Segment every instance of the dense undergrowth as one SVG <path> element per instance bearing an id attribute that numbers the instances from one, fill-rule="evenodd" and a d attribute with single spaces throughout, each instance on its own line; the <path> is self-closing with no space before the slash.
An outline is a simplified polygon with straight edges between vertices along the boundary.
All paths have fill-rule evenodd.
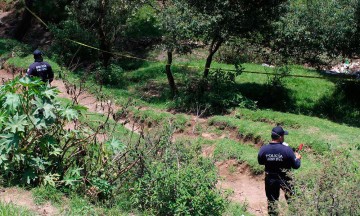
<path id="1" fill-rule="evenodd" d="M 117 200 L 129 209 L 138 209 L 149 214 L 180 214 L 203 215 L 211 212 L 215 215 L 221 215 L 227 204 L 224 194 L 216 188 L 217 176 L 215 166 L 209 159 L 200 157 L 199 148 L 188 143 L 177 142 L 173 143 L 171 139 L 173 132 L 178 129 L 177 123 L 163 123 L 162 128 L 155 128 L 156 132 L 152 133 L 141 131 L 141 136 L 126 134 L 119 130 L 117 122 L 109 119 L 110 113 L 102 117 L 88 118 L 84 119 L 79 117 L 83 108 L 69 105 L 64 106 L 56 102 L 57 90 L 45 85 L 38 80 L 32 81 L 28 78 L 17 78 L 1 86 L 0 97 L 2 105 L 0 135 L 0 139 L 2 154 L 0 166 L 2 170 L 2 178 L 8 185 L 17 184 L 33 186 L 46 185 L 57 188 L 66 194 L 77 193 L 86 196 L 90 201 L 103 203 L 107 206 L 120 205 Z M 103 142 L 100 137 L 104 134 Z M 122 138 L 118 139 L 119 134 Z M 164 188 L 167 183 L 168 187 Z"/>

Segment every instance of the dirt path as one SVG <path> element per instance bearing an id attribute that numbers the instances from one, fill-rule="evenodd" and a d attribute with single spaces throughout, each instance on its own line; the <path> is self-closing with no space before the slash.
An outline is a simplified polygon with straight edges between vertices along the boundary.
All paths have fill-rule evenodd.
<path id="1" fill-rule="evenodd" d="M 267 212 L 266 207 L 266 199 L 264 189 L 263 177 L 254 177 L 246 166 L 238 164 L 234 161 L 228 161 L 216 164 L 219 169 L 219 172 L 222 179 L 219 183 L 219 187 L 232 190 L 235 192 L 229 197 L 232 201 L 240 203 L 246 202 L 248 205 L 248 211 L 255 215 L 266 215 Z M 108 104 L 102 104 L 92 95 L 85 92 L 79 98 L 79 104 L 87 107 L 90 112 L 105 113 L 107 109 Z M 195 136 L 193 137 L 201 136 L 206 139 L 212 140 L 222 138 L 212 134 L 204 133 L 200 135 L 195 135 L 192 133 L 195 121 L 195 119 L 192 119 L 192 125 L 187 128 L 183 133 L 174 135 L 175 138 L 179 136 Z M 54 80 L 52 84 L 60 90 L 60 97 L 71 99 L 71 95 L 67 94 L 67 89 L 63 81 L 59 80 Z M 4 80 L 12 79 L 13 75 L 4 70 L 0 70 L 0 80 Z M 214 146 L 209 147 L 204 147 L 203 156 L 211 156 L 214 150 Z M 13 199 L 14 204 L 22 205 L 22 199 Z M 133 125 L 129 123 L 125 127 L 131 130 Z M 119 108 L 111 104 L 116 111 Z M 198 122 L 204 124 L 203 119 Z M 50 211 L 46 210 L 50 213 L 46 215 L 52 215 Z M 30 207 L 34 207 L 35 205 L 30 205 Z M 1 199 L 1 193 L 0 195 L 0 201 Z"/>
<path id="2" fill-rule="evenodd" d="M 264 180 L 264 176 L 253 176 L 247 166 L 243 164 L 238 164 L 235 159 L 223 162 L 219 162 L 217 165 L 219 169 L 219 174 L 224 179 L 219 182 L 219 186 L 222 188 L 231 190 L 233 193 L 229 199 L 235 202 L 246 203 L 248 206 L 248 211 L 253 214 L 259 216 L 267 214 L 267 203 L 265 193 Z"/>
<path id="3" fill-rule="evenodd" d="M 0 202 L 15 204 L 15 205 L 23 207 L 37 213 L 39 215 L 46 216 L 59 215 L 59 213 L 58 209 L 53 206 L 49 202 L 43 205 L 37 205 L 35 204 L 33 199 L 32 194 L 30 191 L 26 191 L 19 188 L 6 188 L 0 190 Z"/>

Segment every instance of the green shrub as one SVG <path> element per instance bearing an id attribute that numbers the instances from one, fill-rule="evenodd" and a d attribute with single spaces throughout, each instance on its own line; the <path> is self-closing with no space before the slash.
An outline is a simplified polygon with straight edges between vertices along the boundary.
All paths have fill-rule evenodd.
<path id="1" fill-rule="evenodd" d="M 247 211 L 247 204 L 230 203 L 227 207 L 227 208 L 223 216 L 250 216 L 249 212 L 248 214 Z"/>
<path id="2" fill-rule="evenodd" d="M 151 215 L 222 215 L 227 202 L 224 196 L 216 187 L 218 177 L 215 166 L 209 159 L 205 159 L 199 156 L 201 148 L 196 145 L 192 146 L 187 142 L 170 143 L 165 141 L 160 151 L 152 157 L 147 157 L 144 165 L 146 168 L 143 174 L 135 183 L 133 187 L 131 199 L 135 207 Z"/>
<path id="3" fill-rule="evenodd" d="M 140 8 L 130 17 L 129 18 L 127 22 L 128 27 L 126 33 L 125 33 L 127 37 L 136 38 L 143 38 L 145 35 L 147 38 L 160 37 L 161 37 L 160 24 L 159 25 L 155 12 L 155 10 L 151 7 L 147 5 Z"/>
<path id="4" fill-rule="evenodd" d="M 49 201 L 51 201 L 51 203 L 57 205 L 61 204 L 63 200 L 62 201 L 63 194 L 58 190 L 54 187 L 47 185 L 49 186 L 42 186 L 34 188 L 32 191 L 33 196 L 35 200 L 36 204 L 43 204 Z"/>
<path id="5" fill-rule="evenodd" d="M 57 62 L 72 66 L 77 64 L 79 62 L 89 62 L 94 63 L 98 58 L 98 51 L 91 49 L 81 48 L 78 44 L 68 41 L 67 39 L 78 41 L 82 43 L 92 45 L 90 46 L 98 47 L 98 43 L 94 35 L 90 33 L 85 29 L 74 19 L 72 20 L 68 19 L 63 21 L 57 25 L 50 25 L 50 29 L 53 34 L 55 38 L 54 43 L 52 43 L 49 53 L 52 53 L 53 57 L 59 61 Z"/>
<path id="6" fill-rule="evenodd" d="M 318 160 L 323 166 L 317 168 L 306 173 L 301 173 L 301 175 L 297 175 L 296 184 L 296 195 L 289 208 L 290 212 L 290 215 L 360 215 L 360 191 L 359 187 L 360 183 L 359 166 L 359 160 L 357 156 L 354 156 L 355 151 L 339 151 L 337 152 L 332 152 L 321 157 Z"/>
<path id="7" fill-rule="evenodd" d="M 120 66 L 113 64 L 112 64 L 107 68 L 98 67 L 95 72 L 96 83 L 97 82 L 103 85 L 108 85 L 121 87 L 124 83 L 123 76 L 123 70 Z"/>
<path id="8" fill-rule="evenodd" d="M 206 164 L 209 162 L 201 161 L 199 163 L 181 164 L 179 165 L 175 163 L 170 166 L 160 163 L 149 167 L 151 173 L 146 174 L 145 176 L 138 181 L 134 188 L 132 199 L 135 205 L 153 215 L 222 215 L 227 201 L 222 197 L 220 192 L 216 190 L 217 176 L 213 164 Z"/>
<path id="9" fill-rule="evenodd" d="M 23 44 L 15 40 L 7 39 L 0 39 L 0 54 L 11 53 L 13 57 L 23 57 L 29 54 L 30 53 L 32 53 L 31 47 L 29 45 Z"/>
<path id="10" fill-rule="evenodd" d="M 0 119 L 0 143 L 1 147 L 0 168 L 3 178 L 7 181 L 35 186 L 37 185 L 62 186 L 75 190 L 82 186 L 82 191 L 87 182 L 81 180 L 86 176 L 88 182 L 96 181 L 100 177 L 107 180 L 111 174 L 105 175 L 107 173 L 104 158 L 108 157 L 118 150 L 125 148 L 123 144 L 118 141 L 114 138 L 106 144 L 102 143 L 99 145 L 94 137 L 96 137 L 99 129 L 90 130 L 89 125 L 79 125 L 72 130 L 67 130 L 66 126 L 72 122 L 78 120 L 79 114 L 83 109 L 79 106 L 62 105 L 54 99 L 59 92 L 56 88 L 45 85 L 38 79 L 31 80 L 26 77 L 21 79 L 17 78 L 8 82 L 0 88 L 0 100 L 1 104 Z M 101 195 L 107 188 L 101 187 L 96 187 L 97 195 Z M 112 166 L 111 162 L 106 165 Z"/>
<path id="11" fill-rule="evenodd" d="M 237 70 L 233 71 L 211 70 L 208 79 L 200 78 L 192 78 L 186 81 L 185 90 L 176 98 L 175 105 L 176 109 L 183 111 L 190 111 L 196 113 L 200 113 L 204 112 L 207 114 L 222 113 L 226 113 L 228 109 L 240 106 L 250 108 L 255 108 L 257 104 L 250 100 L 249 100 L 240 93 L 235 82 L 236 77 L 241 74 L 242 68 L 238 68 Z"/>

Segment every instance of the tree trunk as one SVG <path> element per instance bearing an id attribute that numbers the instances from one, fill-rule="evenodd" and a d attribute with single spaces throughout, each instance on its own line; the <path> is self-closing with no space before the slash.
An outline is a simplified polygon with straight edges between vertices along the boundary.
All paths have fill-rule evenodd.
<path id="1" fill-rule="evenodd" d="M 166 69 L 166 73 L 169 85 L 171 92 L 171 96 L 174 97 L 178 92 L 174 79 L 171 69 L 172 59 L 173 59 L 172 52 L 173 51 L 168 51 L 167 54 L 168 59 L 167 62 Z"/>
<path id="2" fill-rule="evenodd" d="M 22 18 L 20 22 L 16 27 L 13 34 L 14 39 L 19 40 L 17 41 L 22 41 L 25 35 L 30 28 L 31 26 L 31 22 L 33 17 L 31 13 L 25 8 L 23 14 L 22 13 Z M 25 5 L 30 9 L 32 9 L 33 4 L 33 0 L 25 0 Z"/>
<path id="3" fill-rule="evenodd" d="M 206 78 L 208 77 L 209 72 L 213 58 L 214 54 L 217 52 L 221 45 L 222 45 L 223 41 L 222 39 L 218 40 L 214 39 L 213 40 L 211 44 L 209 49 L 209 53 L 206 62 L 203 77 Z"/>
<path id="4" fill-rule="evenodd" d="M 109 66 L 110 60 L 112 56 L 111 51 L 111 43 L 109 39 L 108 38 L 105 28 L 106 22 L 105 24 L 105 19 L 107 15 L 108 5 L 108 0 L 99 0 L 99 22 L 98 31 L 100 42 L 100 49 L 103 50 L 101 57 L 103 64 L 103 66 L 107 68 Z"/>

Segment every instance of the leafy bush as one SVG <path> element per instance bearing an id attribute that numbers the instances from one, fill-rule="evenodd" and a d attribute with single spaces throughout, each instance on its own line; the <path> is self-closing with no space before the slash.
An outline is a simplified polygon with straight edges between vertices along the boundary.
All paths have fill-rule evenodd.
<path id="1" fill-rule="evenodd" d="M 360 215 L 360 191 L 359 187 L 360 183 L 359 166 L 359 159 L 351 155 L 355 152 L 345 151 L 340 151 L 338 152 L 333 152 L 318 159 L 323 166 L 319 167 L 315 170 L 311 170 L 311 172 L 298 174 L 296 181 L 297 188 L 296 195 L 290 206 L 290 215 Z"/>
<path id="2" fill-rule="evenodd" d="M 261 45 L 256 42 L 262 38 L 259 35 L 251 40 L 243 38 L 233 38 L 225 43 L 219 50 L 216 59 L 221 62 L 228 64 L 236 64 L 240 62 L 256 62 L 260 63 L 265 61 L 267 63 L 269 59 L 265 56 L 265 52 Z"/>
<path id="3" fill-rule="evenodd" d="M 95 73 L 95 77 L 97 82 L 100 84 L 105 85 L 120 86 L 124 83 L 123 78 L 123 70 L 120 66 L 113 64 L 111 64 L 108 68 L 98 67 Z"/>
<path id="4" fill-rule="evenodd" d="M 136 13 L 132 14 L 129 18 L 127 22 L 128 27 L 126 32 L 125 33 L 127 37 L 136 38 L 140 38 L 145 36 L 148 37 L 161 37 L 161 32 L 159 26 L 158 19 L 153 8 L 149 6 L 143 6 L 137 10 Z"/>
<path id="5" fill-rule="evenodd" d="M 31 53 L 31 49 L 30 46 L 21 43 L 15 40 L 5 39 L 1 39 L 0 42 L 0 54 L 3 54 L 8 52 L 12 54 L 13 56 L 22 57 L 23 57 Z"/>
<path id="6" fill-rule="evenodd" d="M 60 205 L 63 200 L 63 194 L 58 190 L 54 187 L 47 185 L 48 186 L 43 186 L 37 187 L 32 190 L 32 193 L 36 203 L 41 205 L 49 201 L 53 204 L 58 205 L 59 203 Z"/>
<path id="7" fill-rule="evenodd" d="M 70 66 L 85 62 L 95 62 L 98 58 L 98 52 L 92 49 L 83 48 L 78 44 L 68 41 L 67 39 L 78 41 L 82 43 L 92 45 L 90 46 L 98 47 L 98 43 L 94 35 L 89 33 L 86 29 L 82 28 L 80 24 L 75 20 L 66 20 L 57 25 L 50 25 L 50 29 L 53 34 L 55 38 L 54 42 L 51 47 L 52 58 L 57 59 L 57 61 Z"/>
<path id="8" fill-rule="evenodd" d="M 233 71 L 222 71 L 221 69 L 213 71 L 210 71 L 209 77 L 207 79 L 201 78 L 200 79 L 192 78 L 186 82 L 185 91 L 177 98 L 175 107 L 180 110 L 187 111 L 191 111 L 197 113 L 203 112 L 207 114 L 222 113 L 227 112 L 227 109 L 240 106 L 250 108 L 256 108 L 256 103 L 244 97 L 239 91 L 235 82 L 235 78 L 241 74 L 242 68 L 238 66 L 238 69 Z"/>
<path id="9" fill-rule="evenodd" d="M 143 177 L 139 179 L 134 188 L 132 199 L 135 206 L 153 215 L 222 215 L 227 202 L 222 195 L 216 188 L 216 184 L 218 179 L 214 165 L 209 161 L 205 159 L 197 159 L 190 156 L 189 152 L 183 153 L 177 149 L 177 151 L 170 151 L 163 157 L 168 159 L 166 161 L 149 164 L 147 171 Z"/>
<path id="10" fill-rule="evenodd" d="M 143 168 L 137 171 L 137 175 L 139 176 L 132 187 L 131 194 L 131 199 L 133 207 L 152 215 L 219 215 L 223 212 L 227 202 L 223 194 L 215 187 L 218 179 L 216 168 L 211 161 L 200 156 L 201 146 L 191 144 L 187 141 L 179 141 L 176 143 L 171 143 L 173 129 L 171 125 L 163 125 L 166 127 L 159 132 L 162 141 L 155 145 L 160 147 L 155 153 L 143 159 L 142 166 Z M 152 146 L 147 144 L 148 148 Z"/>
<path id="11" fill-rule="evenodd" d="M 58 92 L 56 88 L 50 88 L 44 85 L 39 81 L 32 82 L 29 78 L 22 78 L 13 80 L 0 88 L 0 97 L 2 108 L 0 115 L 0 129 L 1 159 L 0 167 L 3 175 L 15 180 L 20 180 L 28 184 L 37 184 L 41 183 L 48 184 L 53 184 L 61 176 L 63 167 L 61 161 L 63 150 L 61 147 L 61 138 L 62 133 L 57 133 L 66 122 L 76 119 L 78 115 L 77 111 L 68 107 L 63 107 L 59 104 L 53 101 Z"/>
<path id="12" fill-rule="evenodd" d="M 17 182 L 30 185 L 36 185 L 65 186 L 74 190 L 80 187 L 86 187 L 88 182 L 94 181 L 99 177 L 106 178 L 101 174 L 107 170 L 100 171 L 100 167 L 104 167 L 105 160 L 101 159 L 115 153 L 109 151 L 115 148 L 120 148 L 121 144 L 114 139 L 109 142 L 109 146 L 97 143 L 96 138 L 99 129 L 93 130 L 87 125 L 76 124 L 80 112 L 83 108 L 79 106 L 64 106 L 59 103 L 55 99 L 59 91 L 55 88 L 44 85 L 39 79 L 32 80 L 26 77 L 21 79 L 17 78 L 0 87 L 0 99 L 2 106 L 0 113 L 0 149 L 1 153 L 0 162 L 1 173 L 6 181 Z M 97 188 L 97 195 L 103 193 L 102 188 Z M 66 130 L 70 125 L 74 125 L 72 130 Z M 82 181 L 85 177 L 86 181 Z"/>

